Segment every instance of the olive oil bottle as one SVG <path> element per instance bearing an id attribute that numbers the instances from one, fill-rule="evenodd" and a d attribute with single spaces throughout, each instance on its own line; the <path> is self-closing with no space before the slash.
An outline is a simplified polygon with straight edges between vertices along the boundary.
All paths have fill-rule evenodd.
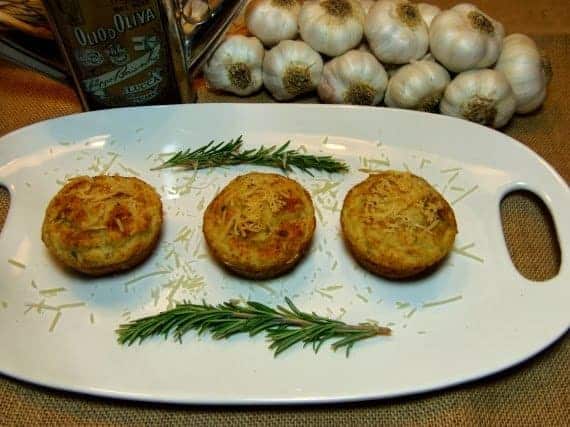
<path id="1" fill-rule="evenodd" d="M 203 62 L 209 50 L 213 49 L 240 8 L 243 0 L 232 0 L 216 1 L 214 6 L 198 21 L 192 21 L 190 26 L 184 12 L 188 7 L 187 1 L 179 0 L 44 0 L 49 20 L 78 90 L 83 105 L 86 110 L 92 110 L 115 107 L 193 102 L 195 95 L 191 87 L 192 66 Z"/>
<path id="2" fill-rule="evenodd" d="M 180 48 L 170 36 L 168 11 L 159 0 L 45 0 L 45 4 L 52 26 L 78 90 L 84 108 L 88 110 L 125 106 L 180 103 L 193 101 L 187 75 L 184 71 Z"/>

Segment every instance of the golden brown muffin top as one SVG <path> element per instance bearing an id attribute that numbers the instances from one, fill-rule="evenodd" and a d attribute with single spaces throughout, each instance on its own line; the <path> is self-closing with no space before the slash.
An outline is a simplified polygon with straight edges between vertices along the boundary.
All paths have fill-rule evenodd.
<path id="1" fill-rule="evenodd" d="M 296 181 L 280 175 L 265 173 L 250 173 L 233 179 L 210 204 L 205 213 L 203 227 L 206 239 L 215 257 L 227 266 L 240 274 L 250 277 L 267 277 L 265 273 L 272 275 L 278 274 L 301 256 L 311 239 L 315 226 L 314 209 L 309 194 Z"/>
<path id="2" fill-rule="evenodd" d="M 159 196 L 153 188 L 138 178 L 102 175 L 93 177 L 83 176 L 70 179 L 51 201 L 47 209 L 42 230 L 42 239 L 54 255 L 66 264 L 81 271 L 96 274 L 108 270 L 119 269 L 132 258 L 136 258 L 150 245 L 154 245 L 162 223 L 162 205 Z"/>
<path id="3" fill-rule="evenodd" d="M 374 270 L 373 265 L 377 265 L 379 270 L 384 269 L 387 277 L 403 277 L 415 274 L 441 260 L 451 250 L 457 231 L 456 220 L 452 209 L 442 196 L 425 180 L 408 172 L 388 171 L 371 175 L 364 181 L 352 188 L 345 199 L 341 215 L 342 229 L 351 249 L 360 262 Z"/>

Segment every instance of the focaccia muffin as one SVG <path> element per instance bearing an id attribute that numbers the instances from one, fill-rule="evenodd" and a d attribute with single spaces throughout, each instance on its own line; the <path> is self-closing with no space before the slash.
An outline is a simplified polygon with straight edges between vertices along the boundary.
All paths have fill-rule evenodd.
<path id="1" fill-rule="evenodd" d="M 128 269 L 140 263 L 151 254 L 158 241 L 162 224 L 162 205 L 160 197 L 152 187 L 138 178 L 102 175 L 93 177 L 81 176 L 69 180 L 50 202 L 46 211 L 42 229 L 42 240 L 53 255 L 65 265 L 86 274 L 97 276 Z"/>
<path id="2" fill-rule="evenodd" d="M 214 198 L 205 211 L 203 223 L 204 236 L 213 256 L 226 267 L 241 276 L 258 279 L 274 277 L 293 268 L 302 257 L 310 245 L 316 224 L 313 204 L 310 196 L 304 188 L 294 180 L 277 174 L 263 173 L 251 173 L 235 178 Z"/>
<path id="3" fill-rule="evenodd" d="M 353 187 L 345 198 L 341 214 L 342 231 L 349 250 L 360 264 L 373 273 L 390 278 L 403 278 L 413 276 L 435 265 L 447 255 L 452 248 L 457 230 L 457 226 L 453 210 L 444 198 L 425 180 L 408 172 L 387 171 L 370 175 L 367 179 Z"/>

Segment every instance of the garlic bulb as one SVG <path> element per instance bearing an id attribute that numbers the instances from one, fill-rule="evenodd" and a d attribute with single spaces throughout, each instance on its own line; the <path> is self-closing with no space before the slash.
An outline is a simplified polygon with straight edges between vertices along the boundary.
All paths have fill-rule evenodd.
<path id="1" fill-rule="evenodd" d="M 391 107 L 411 109 L 430 112 L 435 112 L 439 110 L 439 103 L 443 95 L 443 93 L 450 80 L 449 74 L 442 66 L 435 62 L 427 60 L 417 61 L 402 67 L 396 73 L 389 81 L 385 96 L 385 102 L 387 106 Z"/>
<path id="2" fill-rule="evenodd" d="M 513 34 L 508 36 L 504 39 L 503 48 L 498 60 L 495 68 L 504 73 L 512 88 L 517 102 L 517 113 L 528 113 L 538 108 L 543 102 L 546 96 L 546 88 L 550 75 L 550 66 L 540 54 L 534 41 L 527 36 L 522 34 Z"/>
<path id="3" fill-rule="evenodd" d="M 430 49 L 437 60 L 449 70 L 455 72 L 460 72 L 472 69 L 488 67 L 495 63 L 501 50 L 504 31 L 502 24 L 494 20 L 470 4 L 460 4 L 437 15 L 431 23 L 429 34 Z"/>
<path id="4" fill-rule="evenodd" d="M 287 100 L 312 90 L 316 88 L 321 78 L 323 67 L 323 63 L 320 55 L 304 42 L 300 41 L 296 41 L 287 40 L 281 42 L 276 46 L 266 53 L 263 62 L 263 79 L 265 86 L 277 100 Z"/>
<path id="5" fill-rule="evenodd" d="M 428 28 L 429 28 L 434 17 L 440 13 L 441 9 L 437 6 L 426 3 L 418 3 L 417 6 L 422 17 Z"/>
<path id="6" fill-rule="evenodd" d="M 482 70 L 471 70 L 459 74 L 447 87 L 440 105 L 440 111 L 444 114 L 462 118 L 496 128 L 504 126 L 514 114 L 516 106 L 516 100 L 510 85 L 503 73 L 489 69 Z"/>
<path id="7" fill-rule="evenodd" d="M 371 48 L 378 59 L 384 63 L 403 64 L 422 57 L 428 50 L 428 31 L 416 5 L 403 0 L 379 0 L 370 10 L 366 18 L 364 29 L 366 37 Z"/>
<path id="8" fill-rule="evenodd" d="M 250 95 L 260 89 L 263 83 L 262 76 L 262 63 L 264 54 L 264 50 L 260 41 L 254 37 L 247 37 L 240 35 L 234 35 L 228 37 L 217 49 L 207 63 L 204 69 L 204 74 L 208 83 L 212 88 L 224 90 L 242 96 Z"/>
<path id="9" fill-rule="evenodd" d="M 299 29 L 302 39 L 314 49 L 328 56 L 337 56 L 357 46 L 362 39 L 364 18 L 364 10 L 358 0 L 308 0 L 303 4 L 299 17 Z"/>
<path id="10" fill-rule="evenodd" d="M 265 46 L 272 46 L 283 40 L 294 39 L 298 31 L 298 18 L 301 8 L 301 4 L 299 0 L 252 0 L 245 9 L 245 22 L 249 32 L 259 38 Z"/>
<path id="11" fill-rule="evenodd" d="M 340 103 L 362 105 L 377 105 L 382 101 L 388 81 L 387 75 L 383 67 L 372 54 L 356 50 L 352 50 L 340 56 L 335 58 L 324 65 L 323 74 L 318 87 L 318 93 L 321 100 L 328 103 Z"/>

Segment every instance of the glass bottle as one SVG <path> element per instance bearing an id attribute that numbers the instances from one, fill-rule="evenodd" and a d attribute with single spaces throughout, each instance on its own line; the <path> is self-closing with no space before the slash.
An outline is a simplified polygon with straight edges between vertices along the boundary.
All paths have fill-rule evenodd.
<path id="1" fill-rule="evenodd" d="M 177 0 L 44 0 L 48 17 L 75 83 L 85 110 L 90 110 L 126 106 L 165 104 L 192 102 L 195 96 L 190 79 L 198 66 L 215 46 L 241 7 L 243 0 L 216 0 L 216 7 L 207 6 L 207 10 L 198 21 L 192 13 L 192 2 Z"/>

